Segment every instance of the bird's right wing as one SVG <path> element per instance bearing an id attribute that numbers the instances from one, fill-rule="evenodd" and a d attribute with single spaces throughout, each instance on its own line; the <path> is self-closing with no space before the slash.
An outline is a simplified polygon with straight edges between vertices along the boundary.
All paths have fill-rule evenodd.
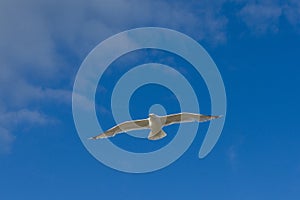
<path id="1" fill-rule="evenodd" d="M 93 139 L 93 140 L 105 138 L 110 137 L 112 137 L 119 133 L 127 132 L 128 131 L 135 130 L 148 129 L 149 127 L 149 123 L 148 119 L 144 119 L 142 120 L 136 120 L 124 122 L 115 126 L 101 134 L 98 135 L 90 138 L 88 139 Z"/>
<path id="2" fill-rule="evenodd" d="M 195 121 L 199 122 L 203 122 L 214 119 L 221 117 L 222 116 L 212 116 L 199 114 L 191 113 L 177 113 L 179 114 L 174 114 L 168 115 L 161 117 L 161 120 L 164 126 L 166 126 L 177 123 L 190 122 L 195 122 Z"/>

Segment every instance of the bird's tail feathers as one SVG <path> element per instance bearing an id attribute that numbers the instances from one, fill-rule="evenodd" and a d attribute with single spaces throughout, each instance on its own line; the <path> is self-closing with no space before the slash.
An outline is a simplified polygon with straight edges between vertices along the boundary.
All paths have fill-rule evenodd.
<path id="1" fill-rule="evenodd" d="M 149 134 L 148 139 L 151 140 L 158 140 L 163 138 L 167 135 L 161 128 L 161 130 L 155 133 L 152 132 L 152 130 Z"/>

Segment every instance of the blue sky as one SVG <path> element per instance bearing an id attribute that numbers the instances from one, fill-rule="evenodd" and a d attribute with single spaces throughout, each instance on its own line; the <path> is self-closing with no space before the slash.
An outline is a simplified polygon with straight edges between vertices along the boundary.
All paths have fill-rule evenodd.
<path id="1" fill-rule="evenodd" d="M 0 5 L 0 154 L 0 199 L 121 199 L 184 199 L 299 199 L 300 195 L 300 129 L 298 125 L 298 117 L 300 97 L 298 88 L 300 68 L 299 54 L 300 50 L 300 4 L 297 0 L 283 1 L 246 1 L 242 0 L 220 1 L 191 1 L 187 3 L 183 1 L 93 1 L 34 1 L 1 0 Z M 227 113 L 225 125 L 219 141 L 210 154 L 203 160 L 198 159 L 198 153 L 208 124 L 201 123 L 196 138 L 184 155 L 171 165 L 161 170 L 144 174 L 130 174 L 117 171 L 105 166 L 89 154 L 79 138 L 74 125 L 71 104 L 72 88 L 77 71 L 85 57 L 98 43 L 115 34 L 129 29 L 147 26 L 156 26 L 170 28 L 184 33 L 195 39 L 206 49 L 217 65 L 224 81 L 227 98 Z M 156 60 L 167 63 L 170 59 L 172 64 L 186 66 L 183 61 L 161 52 L 143 51 L 118 60 L 102 80 L 109 92 L 111 85 L 109 80 L 120 76 L 124 69 L 121 64 L 135 64 L 130 57 L 142 59 L 140 63 Z M 172 95 L 164 88 L 154 85 L 139 89 L 132 98 L 131 115 L 138 118 L 146 114 L 150 105 L 157 102 L 156 98 L 150 99 L 146 107 L 140 102 L 145 100 L 144 91 L 156 89 L 158 93 Z M 148 143 L 140 139 L 130 141 L 125 135 L 113 139 L 116 144 L 133 151 L 144 151 L 164 145 L 173 138 L 171 132 L 176 131 L 177 126 L 168 127 L 169 137 L 153 146 L 144 146 Z M 200 82 L 202 112 L 210 113 L 209 97 L 203 81 L 194 73 L 187 71 L 188 80 Z M 99 122 L 107 129 L 115 124 L 109 112 L 101 110 L 96 114 L 107 116 L 107 120 Z M 96 95 L 97 104 L 109 108 L 107 98 L 101 98 L 101 90 Z M 173 112 L 177 111 L 176 101 L 170 101 L 170 106 L 166 110 Z M 167 105 L 166 99 L 158 102 Z"/>

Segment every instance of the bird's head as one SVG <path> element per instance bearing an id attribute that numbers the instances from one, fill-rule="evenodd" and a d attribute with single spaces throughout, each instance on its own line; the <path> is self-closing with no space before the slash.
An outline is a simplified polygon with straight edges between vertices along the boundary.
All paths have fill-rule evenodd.
<path id="1" fill-rule="evenodd" d="M 154 118 L 157 117 L 155 114 L 151 113 L 149 115 L 150 118 Z"/>

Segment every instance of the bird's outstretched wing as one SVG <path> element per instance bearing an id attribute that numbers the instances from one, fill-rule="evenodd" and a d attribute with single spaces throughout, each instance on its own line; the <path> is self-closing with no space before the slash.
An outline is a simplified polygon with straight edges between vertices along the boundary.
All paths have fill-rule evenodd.
<path id="1" fill-rule="evenodd" d="M 149 123 L 148 119 L 142 119 L 144 120 L 139 120 L 127 121 L 117 125 L 108 130 L 103 133 L 93 137 L 88 138 L 93 140 L 105 138 L 110 137 L 112 137 L 119 133 L 127 132 L 128 131 L 135 130 L 148 129 L 149 127 Z"/>
<path id="2" fill-rule="evenodd" d="M 199 122 L 203 122 L 218 118 L 222 117 L 220 116 L 212 116 L 199 114 L 191 113 L 177 113 L 179 114 L 174 114 L 163 116 L 162 115 L 161 120 L 164 126 L 166 126 L 177 123 L 189 122 L 193 122 L 195 121 Z"/>

